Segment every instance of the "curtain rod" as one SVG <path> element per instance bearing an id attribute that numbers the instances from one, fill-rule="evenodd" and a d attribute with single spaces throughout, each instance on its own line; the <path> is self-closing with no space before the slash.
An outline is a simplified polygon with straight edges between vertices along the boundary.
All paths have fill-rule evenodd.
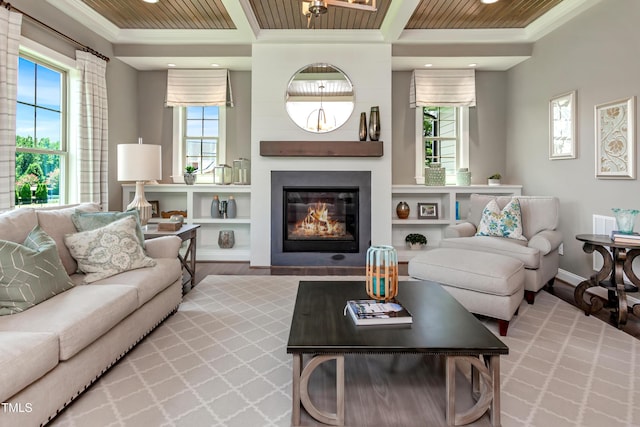
<path id="1" fill-rule="evenodd" d="M 0 0 L 0 6 L 4 6 L 6 8 L 17 12 L 21 14 L 37 24 L 71 42 L 77 46 L 81 47 L 83 51 L 90 53 L 108 62 L 110 58 L 91 48 L 64 34 L 50 26 L 28 14 L 19 9 L 7 2 Z"/>

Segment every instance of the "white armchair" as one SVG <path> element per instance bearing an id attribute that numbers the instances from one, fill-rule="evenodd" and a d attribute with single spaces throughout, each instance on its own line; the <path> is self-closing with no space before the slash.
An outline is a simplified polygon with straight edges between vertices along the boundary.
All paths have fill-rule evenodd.
<path id="1" fill-rule="evenodd" d="M 484 208 L 490 200 L 495 199 L 502 210 L 513 197 L 502 196 L 498 197 L 485 195 L 471 194 L 470 199 L 470 206 L 466 221 L 446 228 L 445 237 L 440 243 L 440 247 L 444 247 L 489 252 L 513 257 L 523 262 L 525 269 L 525 298 L 529 304 L 534 303 L 535 293 L 547 284 L 552 286 L 559 267 L 559 259 L 558 248 L 562 242 L 562 234 L 556 230 L 559 219 L 559 200 L 555 197 L 521 196 L 513 196 L 519 199 L 521 209 L 523 234 L 527 240 L 518 240 L 500 237 L 475 235 Z"/>

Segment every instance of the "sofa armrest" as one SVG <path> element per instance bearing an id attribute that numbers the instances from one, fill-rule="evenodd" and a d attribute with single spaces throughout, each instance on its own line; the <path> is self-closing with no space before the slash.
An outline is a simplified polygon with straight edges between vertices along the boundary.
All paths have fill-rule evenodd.
<path id="1" fill-rule="evenodd" d="M 476 227 L 472 223 L 468 222 L 463 222 L 458 224 L 446 227 L 445 232 L 445 238 L 470 237 L 476 234 Z"/>
<path id="2" fill-rule="evenodd" d="M 163 236 L 161 237 L 145 240 L 145 250 L 148 256 L 152 258 L 177 258 L 178 256 L 179 250 L 182 244 L 182 240 L 176 236 Z"/>
<path id="3" fill-rule="evenodd" d="M 559 231 L 553 230 L 543 230 L 532 237 L 529 241 L 528 246 L 539 250 L 543 256 L 557 249 L 562 242 L 562 235 Z"/>

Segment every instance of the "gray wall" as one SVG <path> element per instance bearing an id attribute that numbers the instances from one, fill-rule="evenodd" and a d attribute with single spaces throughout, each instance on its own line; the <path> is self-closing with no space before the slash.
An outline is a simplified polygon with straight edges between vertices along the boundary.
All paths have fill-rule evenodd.
<path id="1" fill-rule="evenodd" d="M 477 71 L 476 78 L 477 107 L 470 109 L 469 126 L 470 145 L 469 150 L 469 168 L 472 173 L 472 184 L 486 184 L 487 177 L 497 172 L 503 174 L 503 183 L 520 184 L 517 180 L 509 176 L 506 170 L 506 124 L 507 76 L 506 72 L 489 72 Z M 392 74 L 392 124 L 393 184 L 415 184 L 415 168 L 414 164 L 415 154 L 415 110 L 409 107 L 409 92 L 411 71 L 397 71 Z"/>
<path id="2" fill-rule="evenodd" d="M 564 255 L 561 259 L 561 268 L 584 277 L 590 277 L 592 258 L 583 251 L 574 235 L 592 232 L 592 214 L 611 215 L 611 207 L 640 208 L 640 185 L 638 180 L 604 180 L 595 178 L 594 106 L 601 103 L 636 96 L 640 93 L 640 51 L 638 43 L 640 36 L 640 2 L 636 0 L 603 1 L 536 43 L 532 58 L 508 71 L 507 135 L 506 156 L 507 173 L 512 182 L 523 182 L 526 195 L 550 195 L 559 197 L 561 208 L 560 230 L 564 237 Z M 548 160 L 548 104 L 550 97 L 577 89 L 578 158 L 571 160 Z"/>

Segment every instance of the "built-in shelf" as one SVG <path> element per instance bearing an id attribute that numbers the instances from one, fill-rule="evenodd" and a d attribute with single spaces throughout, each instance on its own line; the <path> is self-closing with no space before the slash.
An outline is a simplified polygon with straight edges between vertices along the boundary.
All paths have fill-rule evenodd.
<path id="1" fill-rule="evenodd" d="M 260 141 L 260 156 L 285 157 L 382 157 L 383 153 L 383 141 Z"/>

